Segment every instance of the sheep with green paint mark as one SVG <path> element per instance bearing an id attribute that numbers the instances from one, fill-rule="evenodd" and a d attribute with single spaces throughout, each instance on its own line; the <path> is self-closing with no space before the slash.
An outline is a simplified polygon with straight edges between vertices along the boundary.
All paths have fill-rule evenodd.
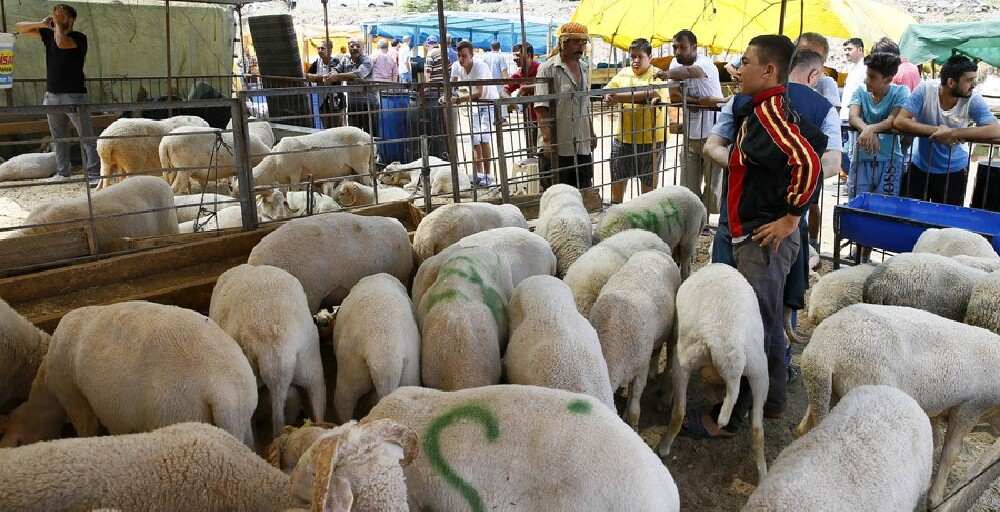
<path id="1" fill-rule="evenodd" d="M 506 345 L 508 329 L 507 309 L 512 289 L 510 269 L 495 250 L 485 247 L 468 247 L 455 250 L 440 268 L 435 281 L 420 300 L 418 315 L 421 337 L 421 376 L 425 386 L 448 390 L 497 384 L 501 375 L 501 355 Z"/>
<path id="2" fill-rule="evenodd" d="M 627 229 L 642 229 L 656 234 L 671 247 L 674 260 L 679 264 L 682 276 L 685 280 L 690 273 L 697 247 L 698 239 L 708 220 L 707 211 L 697 195 L 682 186 L 665 186 L 619 205 L 612 206 L 602 218 L 595 232 L 595 239 L 602 240 Z"/>
<path id="3" fill-rule="evenodd" d="M 413 387 L 402 387 L 378 403 L 364 421 L 389 419 L 417 432 L 420 450 L 410 465 L 404 467 L 410 510 L 523 512 L 545 510 L 590 511 L 654 511 L 673 512 L 679 510 L 678 490 L 668 470 L 642 439 L 611 410 L 591 396 L 536 386 L 500 385 L 449 392 Z"/>
<path id="4" fill-rule="evenodd" d="M 514 291 L 510 304 L 510 322 L 511 336 L 504 359 L 507 381 L 512 384 L 536 385 L 587 394 L 597 399 L 613 410 L 614 406 L 611 384 L 608 375 L 608 366 L 602 353 L 598 335 L 587 319 L 576 310 L 572 292 L 564 282 L 552 276 L 534 276 L 523 281 Z"/>

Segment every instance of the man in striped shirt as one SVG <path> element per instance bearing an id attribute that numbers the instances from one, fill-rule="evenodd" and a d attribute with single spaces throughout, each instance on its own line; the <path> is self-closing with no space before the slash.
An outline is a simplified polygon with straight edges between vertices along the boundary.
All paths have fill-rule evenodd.
<path id="1" fill-rule="evenodd" d="M 729 159 L 727 210 L 736 266 L 756 292 L 764 328 L 770 380 L 765 416 L 779 418 L 785 409 L 787 376 L 784 364 L 786 342 L 783 330 L 783 296 L 786 277 L 799 252 L 801 244 L 798 229 L 801 216 L 807 209 L 821 176 L 820 154 L 825 150 L 827 141 L 820 128 L 800 118 L 787 103 L 785 86 L 795 47 L 786 36 L 764 35 L 752 39 L 743 57 L 741 66 L 742 92 L 753 97 L 734 115 L 740 121 Z"/>

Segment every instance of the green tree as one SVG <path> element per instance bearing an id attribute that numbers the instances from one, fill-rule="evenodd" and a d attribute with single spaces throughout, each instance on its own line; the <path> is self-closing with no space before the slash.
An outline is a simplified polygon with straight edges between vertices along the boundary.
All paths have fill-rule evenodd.
<path id="1" fill-rule="evenodd" d="M 402 10 L 406 13 L 429 13 L 436 12 L 437 6 L 437 0 L 407 0 L 402 3 Z M 444 10 L 466 10 L 465 3 L 460 0 L 444 0 Z"/>

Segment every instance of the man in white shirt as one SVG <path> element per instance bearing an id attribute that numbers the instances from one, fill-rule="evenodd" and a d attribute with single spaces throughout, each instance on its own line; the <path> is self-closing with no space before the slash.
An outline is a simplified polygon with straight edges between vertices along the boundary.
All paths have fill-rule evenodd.
<path id="1" fill-rule="evenodd" d="M 499 98 L 496 86 L 471 86 L 469 94 L 452 97 L 454 104 L 470 104 L 467 108 L 470 117 L 471 137 L 473 148 L 473 165 L 477 183 L 482 186 L 490 185 L 491 181 L 489 174 L 491 151 L 490 145 L 494 123 L 494 106 L 491 102 Z M 486 63 L 473 57 L 474 49 L 470 42 L 464 41 L 458 44 L 458 62 L 451 66 L 450 81 L 492 80 L 492 71 Z M 473 102 L 485 102 L 477 104 Z"/>
<path id="2" fill-rule="evenodd" d="M 491 51 L 486 53 L 483 57 L 483 61 L 490 67 L 493 79 L 505 79 L 509 77 L 507 58 L 501 51 L 501 45 L 499 41 L 494 40 L 491 44 Z M 495 85 L 500 97 L 504 94 L 502 85 Z M 507 112 L 504 108 L 501 113 L 505 120 Z"/>
<path id="3" fill-rule="evenodd" d="M 829 44 L 826 38 L 820 34 L 815 32 L 805 32 L 799 37 L 796 45 L 799 50 L 810 50 L 820 55 L 825 65 L 829 57 Z M 835 107 L 839 109 L 841 105 L 841 98 L 838 85 L 835 79 L 823 73 L 813 88 L 831 103 Z"/>
<path id="4" fill-rule="evenodd" d="M 852 38 L 844 43 L 843 47 L 848 63 L 847 76 L 840 105 L 841 105 L 840 115 L 842 120 L 847 120 L 849 116 L 849 104 L 854 95 L 856 89 L 860 87 L 864 87 L 864 81 L 866 77 L 867 68 L 864 64 L 864 42 L 859 38 Z"/>
<path id="5" fill-rule="evenodd" d="M 711 133 L 715 118 L 714 112 L 701 110 L 697 107 L 713 107 L 723 101 L 718 69 L 708 56 L 698 56 L 696 35 L 688 30 L 683 30 L 674 35 L 672 42 L 674 57 L 666 73 L 660 78 L 668 78 L 674 80 L 684 80 L 687 99 L 690 109 L 686 111 L 685 128 L 686 141 L 684 163 L 681 174 L 681 184 L 699 196 L 709 213 L 718 213 L 722 182 L 721 169 L 703 156 L 703 147 L 705 141 Z M 672 100 L 677 101 L 681 100 L 679 91 L 671 90 Z"/>
<path id="6" fill-rule="evenodd" d="M 400 82 L 405 83 L 409 83 L 412 81 L 411 68 L 411 60 L 410 36 L 405 36 L 403 39 L 401 44 L 397 47 L 398 61 L 398 70 Z"/>

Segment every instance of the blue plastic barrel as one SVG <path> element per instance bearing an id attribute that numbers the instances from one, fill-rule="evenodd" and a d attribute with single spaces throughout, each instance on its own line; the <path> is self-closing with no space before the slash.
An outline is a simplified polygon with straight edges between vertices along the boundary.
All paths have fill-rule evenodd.
<path id="1" fill-rule="evenodd" d="M 410 92 L 402 91 L 400 92 L 380 92 L 380 109 L 378 117 L 379 125 L 379 138 L 383 141 L 390 141 L 396 139 L 401 139 L 409 137 L 407 118 L 407 110 L 410 104 Z M 383 144 L 379 144 L 378 149 L 381 162 L 387 164 L 395 161 L 406 162 L 406 144 L 402 141 Z"/>

